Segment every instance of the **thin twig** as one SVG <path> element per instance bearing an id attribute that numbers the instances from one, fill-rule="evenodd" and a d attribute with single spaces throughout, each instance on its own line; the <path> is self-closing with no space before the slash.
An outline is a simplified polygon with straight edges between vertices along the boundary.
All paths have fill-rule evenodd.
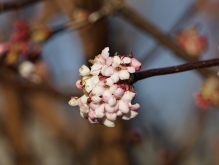
<path id="1" fill-rule="evenodd" d="M 11 10 L 17 9 L 28 6 L 29 5 L 42 1 L 43 0 L 22 0 L 24 1 L 9 2 L 0 2 L 0 13 L 5 12 Z"/>
<path id="2" fill-rule="evenodd" d="M 185 51 L 176 44 L 175 43 L 171 38 L 163 33 L 157 28 L 149 22 L 138 13 L 130 6 L 129 5 L 124 3 L 123 6 L 120 11 L 121 15 L 128 21 L 133 25 L 140 29 L 144 32 L 151 35 L 156 38 L 159 42 L 166 46 L 174 52 L 176 56 L 180 57 L 180 58 L 185 60 L 188 62 L 193 62 L 197 60 L 197 58 L 193 58 L 188 55 Z M 199 73 L 205 78 L 213 75 L 213 74 L 210 70 L 204 69 L 206 70 L 198 70 Z"/>
<path id="3" fill-rule="evenodd" d="M 137 72 L 133 74 L 133 80 L 132 78 L 131 83 L 134 83 L 140 80 L 150 77 L 161 75 L 163 75 L 177 73 L 191 70 L 205 68 L 209 67 L 218 66 L 219 64 L 219 58 L 215 59 L 213 59 L 202 61 L 195 62 L 189 63 L 184 64 L 176 66 L 161 68 L 153 69 Z"/>

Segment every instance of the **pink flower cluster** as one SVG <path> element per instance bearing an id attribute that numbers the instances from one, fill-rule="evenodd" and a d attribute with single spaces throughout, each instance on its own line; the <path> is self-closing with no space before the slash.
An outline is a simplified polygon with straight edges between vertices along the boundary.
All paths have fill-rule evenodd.
<path id="1" fill-rule="evenodd" d="M 84 64 L 79 70 L 82 79 L 77 81 L 76 85 L 78 88 L 83 90 L 84 94 L 82 97 L 72 97 L 69 103 L 72 106 L 79 106 L 81 116 L 88 119 L 92 123 L 99 123 L 109 127 L 114 127 L 117 116 L 125 120 L 128 120 L 137 116 L 140 105 L 138 103 L 132 104 L 131 102 L 136 95 L 132 85 L 127 81 L 130 79 L 130 75 L 136 71 L 140 70 L 141 64 L 138 60 L 129 55 L 124 56 L 120 56 L 116 54 L 112 57 L 109 56 L 109 49 L 108 47 L 103 50 L 101 54 L 97 55 L 94 60 L 89 60 L 93 65 L 89 68 Z"/>
<path id="2" fill-rule="evenodd" d="M 196 57 L 201 55 L 201 53 L 205 51 L 207 47 L 207 40 L 206 36 L 203 35 L 198 33 L 197 27 L 193 26 L 193 27 L 188 28 L 184 30 L 179 31 L 175 37 L 176 43 L 183 49 L 191 56 Z"/>
<path id="3" fill-rule="evenodd" d="M 210 107 L 211 106 L 215 107 L 219 107 L 219 83 L 218 79 L 214 78 L 215 77 L 211 77 L 207 79 L 203 85 L 201 91 L 195 95 L 195 100 L 197 105 L 202 109 L 206 109 Z"/>

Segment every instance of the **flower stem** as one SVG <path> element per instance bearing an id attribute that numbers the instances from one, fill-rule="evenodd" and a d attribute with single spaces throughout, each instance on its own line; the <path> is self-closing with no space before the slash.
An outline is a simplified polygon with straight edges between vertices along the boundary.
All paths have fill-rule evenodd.
<path id="1" fill-rule="evenodd" d="M 130 81 L 132 83 L 134 83 L 140 80 L 150 77 L 161 75 L 177 73 L 191 70 L 205 68 L 209 67 L 218 66 L 219 64 L 219 58 L 215 59 L 212 59 L 204 61 L 200 61 L 196 62 L 188 63 L 176 66 L 161 68 L 147 70 L 134 73 Z"/>

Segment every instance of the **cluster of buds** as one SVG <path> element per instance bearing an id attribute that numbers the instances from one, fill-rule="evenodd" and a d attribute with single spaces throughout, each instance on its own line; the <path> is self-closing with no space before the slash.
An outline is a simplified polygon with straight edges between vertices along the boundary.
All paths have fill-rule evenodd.
<path id="1" fill-rule="evenodd" d="M 178 31 L 177 35 L 176 33 L 175 39 L 176 43 L 183 49 L 191 56 L 196 57 L 201 55 L 201 53 L 205 51 L 207 47 L 207 40 L 206 36 L 203 35 L 198 32 L 198 30 L 196 26 L 192 26 L 192 27 L 182 30 Z"/>
<path id="2" fill-rule="evenodd" d="M 203 85 L 201 91 L 195 95 L 196 104 L 202 109 L 206 109 L 210 107 L 211 106 L 215 107 L 219 107 L 219 83 L 218 79 L 214 77 L 209 77 Z"/>
<path id="3" fill-rule="evenodd" d="M 136 93 L 133 88 L 129 81 L 131 74 L 136 71 L 140 70 L 141 64 L 138 60 L 134 58 L 130 55 L 121 56 L 116 54 L 112 57 L 109 56 L 109 49 L 108 47 L 103 50 L 101 54 L 97 55 L 94 60 L 88 61 L 93 64 L 89 69 L 85 64 L 79 69 L 80 75 L 83 77 L 75 83 L 78 88 L 83 90 L 84 94 L 82 97 L 72 97 L 69 103 L 72 106 L 79 106 L 81 117 L 88 119 L 92 123 L 99 123 L 109 127 L 114 127 L 117 116 L 125 120 L 128 120 L 137 116 L 140 105 L 138 103 L 132 104 L 131 102 L 136 95 Z"/>
<path id="4" fill-rule="evenodd" d="M 40 77 L 33 73 L 38 72 L 36 71 L 38 66 L 42 64 L 42 62 L 40 59 L 40 55 L 42 47 L 42 43 L 50 36 L 51 32 L 48 27 L 33 30 L 26 22 L 21 21 L 17 21 L 14 25 L 14 31 L 11 36 L 9 41 L 1 43 L 0 44 L 0 57 L 5 60 L 3 60 L 5 65 L 12 67 L 18 71 L 20 75 L 21 76 L 37 83 L 38 82 L 40 81 Z"/>

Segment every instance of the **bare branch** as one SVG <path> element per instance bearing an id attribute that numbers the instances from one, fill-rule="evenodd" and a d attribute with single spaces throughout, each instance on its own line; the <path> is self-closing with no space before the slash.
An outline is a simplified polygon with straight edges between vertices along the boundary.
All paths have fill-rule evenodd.
<path id="1" fill-rule="evenodd" d="M 168 67 L 164 68 L 160 68 L 148 70 L 137 72 L 133 74 L 133 80 L 130 81 L 133 83 L 146 78 L 161 75 L 170 74 L 182 72 L 191 70 L 205 68 L 209 67 L 218 66 L 219 64 L 219 58 L 216 59 L 212 59 L 204 61 L 200 61 L 196 62 L 188 63 L 176 66 Z"/>

